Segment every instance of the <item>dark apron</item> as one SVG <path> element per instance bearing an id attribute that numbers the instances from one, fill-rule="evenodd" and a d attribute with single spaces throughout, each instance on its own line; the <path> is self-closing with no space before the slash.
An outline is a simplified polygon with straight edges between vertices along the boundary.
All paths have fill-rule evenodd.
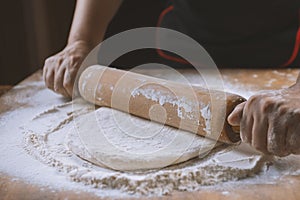
<path id="1" fill-rule="evenodd" d="M 300 19 L 300 0 L 254 0 L 250 1 L 232 0 L 223 1 L 217 0 L 171 0 L 167 8 L 161 15 L 157 26 L 159 26 L 179 31 L 195 39 L 199 44 L 203 46 L 213 59 L 218 67 L 268 67 L 291 66 L 300 66 L 300 53 L 299 49 L 300 43 L 300 33 L 299 29 Z M 184 65 L 185 61 L 167 52 L 160 51 L 159 53 L 162 57 Z"/>

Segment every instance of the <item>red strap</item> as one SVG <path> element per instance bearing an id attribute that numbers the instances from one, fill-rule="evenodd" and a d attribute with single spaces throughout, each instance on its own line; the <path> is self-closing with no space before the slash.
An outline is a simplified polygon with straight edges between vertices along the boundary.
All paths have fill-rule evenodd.
<path id="1" fill-rule="evenodd" d="M 299 26 L 296 37 L 294 49 L 292 54 L 289 60 L 284 64 L 282 65 L 285 67 L 289 66 L 294 62 L 297 57 L 299 53 L 300 45 L 300 9 L 299 12 Z"/>
<path id="2" fill-rule="evenodd" d="M 292 55 L 290 58 L 283 66 L 286 67 L 291 65 L 297 57 L 299 52 L 300 46 L 300 29 L 299 27 L 296 38 L 295 45 Z"/>
<path id="3" fill-rule="evenodd" d="M 157 49 L 157 51 L 158 55 L 168 60 L 169 60 L 177 62 L 184 64 L 190 64 L 187 61 L 178 57 L 175 57 L 164 53 L 161 49 Z M 162 23 L 163 19 L 167 13 L 168 13 L 174 9 L 174 7 L 175 6 L 171 5 L 170 6 L 163 10 L 159 17 L 157 25 L 157 27 L 160 27 Z"/>

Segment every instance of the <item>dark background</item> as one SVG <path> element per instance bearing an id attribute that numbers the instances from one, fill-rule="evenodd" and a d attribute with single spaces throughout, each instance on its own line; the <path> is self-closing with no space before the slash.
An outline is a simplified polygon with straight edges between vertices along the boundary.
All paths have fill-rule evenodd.
<path id="1" fill-rule="evenodd" d="M 45 58 L 63 49 L 66 43 L 72 19 L 76 1 L 74 0 L 9 0 L 2 2 L 0 8 L 0 20 L 1 24 L 0 39 L 1 48 L 0 53 L 0 85 L 12 85 L 17 83 L 37 70 L 42 68 Z M 162 0 L 124 0 L 123 4 L 114 18 L 111 23 L 107 33 L 107 37 L 119 32 L 132 28 L 148 26 L 156 26 L 157 20 L 166 3 Z M 138 63 L 141 57 L 151 57 L 155 59 L 156 55 L 154 52 L 148 52 L 146 56 L 142 53 L 137 53 L 137 55 L 132 55 L 127 58 L 121 59 L 121 65 L 134 65 Z"/>

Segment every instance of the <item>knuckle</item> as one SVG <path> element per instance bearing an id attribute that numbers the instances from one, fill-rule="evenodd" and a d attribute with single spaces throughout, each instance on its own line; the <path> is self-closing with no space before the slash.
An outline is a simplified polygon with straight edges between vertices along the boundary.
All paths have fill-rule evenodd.
<path id="1" fill-rule="evenodd" d="M 262 112 L 270 112 L 271 110 L 274 106 L 274 101 L 270 98 L 266 98 L 266 100 L 265 98 L 261 104 Z"/>
<path id="2" fill-rule="evenodd" d="M 73 62 L 75 56 L 73 55 L 69 55 L 68 58 L 69 61 L 72 62 Z"/>
<path id="3" fill-rule="evenodd" d="M 45 60 L 45 65 L 49 66 L 53 65 L 56 61 L 56 57 L 54 56 L 50 57 Z"/>
<path id="4" fill-rule="evenodd" d="M 285 114 L 288 113 L 289 109 L 290 108 L 284 105 L 280 105 L 282 106 L 279 106 L 278 111 L 278 113 L 280 116 Z"/>
<path id="5" fill-rule="evenodd" d="M 64 59 L 60 56 L 56 56 L 56 57 L 53 62 L 54 65 L 55 63 L 55 67 L 58 68 L 60 67 Z"/>
<path id="6" fill-rule="evenodd" d="M 256 102 L 259 97 L 259 95 L 254 95 L 250 97 L 248 101 L 248 104 L 252 104 Z"/>
<path id="7" fill-rule="evenodd" d="M 45 60 L 45 64 L 47 64 L 51 63 L 53 59 L 51 58 L 53 57 L 50 57 Z"/>
<path id="8" fill-rule="evenodd" d="M 70 63 L 69 67 L 72 68 L 77 65 L 78 65 L 81 59 L 80 56 L 76 56 L 72 55 L 71 57 L 70 55 Z"/>
<path id="9" fill-rule="evenodd" d="M 65 88 L 70 88 L 72 85 L 70 81 L 67 81 L 63 82 L 64 89 Z"/>

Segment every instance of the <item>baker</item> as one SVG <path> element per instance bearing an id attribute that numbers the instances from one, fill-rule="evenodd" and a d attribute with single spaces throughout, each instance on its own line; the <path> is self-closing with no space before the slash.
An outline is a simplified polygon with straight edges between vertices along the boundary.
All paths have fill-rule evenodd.
<path id="1" fill-rule="evenodd" d="M 277 67 L 300 66 L 300 55 L 299 51 L 300 45 L 300 18 L 299 14 L 300 8 L 299 0 L 287 0 L 242 1 L 235 0 L 225 1 L 174 0 L 169 2 L 169 6 L 162 12 L 158 22 L 159 26 L 176 30 L 186 34 L 198 41 L 209 53 L 217 64 L 219 66 L 262 67 L 270 66 Z M 227 119 L 232 126 L 240 126 L 242 141 L 250 144 L 256 149 L 264 153 L 280 156 L 286 156 L 292 154 L 300 154 L 300 75 L 296 84 L 288 88 L 254 95 L 247 101 L 237 106 Z M 73 86 L 77 72 L 84 59 L 93 48 L 103 40 L 106 29 L 111 19 L 121 4 L 121 0 L 77 0 L 76 9 L 67 45 L 61 52 L 45 60 L 43 75 L 47 87 L 58 93 L 68 97 L 72 96 Z M 183 60 L 166 52 L 159 51 L 160 56 L 170 60 L 185 64 Z"/>

